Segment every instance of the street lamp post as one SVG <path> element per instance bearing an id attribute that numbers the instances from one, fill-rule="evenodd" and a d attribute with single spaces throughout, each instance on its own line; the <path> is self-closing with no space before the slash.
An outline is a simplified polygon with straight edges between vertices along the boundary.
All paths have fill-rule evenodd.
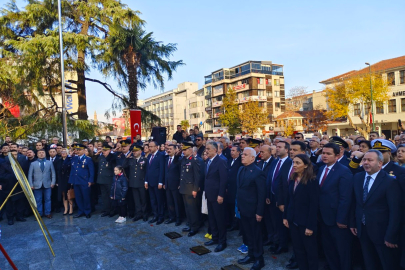
<path id="1" fill-rule="evenodd" d="M 366 62 L 365 64 L 369 66 L 370 79 L 370 83 L 371 99 L 371 105 L 372 119 L 373 131 L 375 131 L 375 123 L 374 118 L 373 101 L 373 95 L 372 80 L 371 67 L 370 63 Z"/>
<path id="2" fill-rule="evenodd" d="M 64 65 L 64 61 L 63 46 L 62 27 L 62 23 L 61 0 L 58 0 L 59 30 L 60 50 L 61 71 L 61 77 L 62 105 L 62 115 L 63 135 L 62 133 L 63 141 L 63 146 L 67 148 L 67 127 L 66 116 L 65 95 L 65 86 Z"/>

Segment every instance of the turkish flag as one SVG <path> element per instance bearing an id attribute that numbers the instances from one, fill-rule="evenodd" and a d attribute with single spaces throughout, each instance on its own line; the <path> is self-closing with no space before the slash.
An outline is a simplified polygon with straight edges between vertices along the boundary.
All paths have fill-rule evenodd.
<path id="1" fill-rule="evenodd" d="M 131 142 L 133 142 L 137 134 L 141 135 L 141 110 L 130 110 L 130 117 L 131 135 Z"/>

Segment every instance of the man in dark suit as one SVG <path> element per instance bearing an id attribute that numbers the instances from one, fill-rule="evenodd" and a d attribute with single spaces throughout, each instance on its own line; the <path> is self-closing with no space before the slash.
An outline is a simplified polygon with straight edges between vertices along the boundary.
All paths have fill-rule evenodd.
<path id="1" fill-rule="evenodd" d="M 243 229 L 244 239 L 248 247 L 248 254 L 245 258 L 238 260 L 238 263 L 243 265 L 245 264 L 254 263 L 251 269 L 258 270 L 264 267 L 263 250 L 263 246 L 261 230 L 261 223 L 264 214 L 266 191 L 266 178 L 263 171 L 255 165 L 256 152 L 253 148 L 247 147 L 243 150 L 242 159 L 242 163 L 244 166 L 240 168 L 237 177 L 237 193 L 236 197 L 241 220 L 241 224 Z"/>
<path id="2" fill-rule="evenodd" d="M 198 148 L 197 155 L 202 158 L 203 152 L 205 151 L 205 147 L 203 143 L 204 138 L 203 138 L 202 134 L 198 134 L 197 136 L 196 134 L 195 144 L 197 147 Z"/>
<path id="3" fill-rule="evenodd" d="M 221 142 L 217 142 L 218 146 L 218 156 L 223 159 L 227 162 L 228 160 L 223 154 L 223 150 L 225 149 L 223 144 Z"/>
<path id="4" fill-rule="evenodd" d="M 226 187 L 228 178 L 227 174 L 228 174 L 226 161 L 220 158 L 217 154 L 218 150 L 218 146 L 216 142 L 208 142 L 206 145 L 206 150 L 208 158 L 206 162 L 205 192 L 207 200 L 209 222 L 212 233 L 212 240 L 204 244 L 208 246 L 211 245 L 218 244 L 214 251 L 219 252 L 223 250 L 227 247 L 226 236 L 225 206 L 223 203 L 226 191 Z"/>
<path id="5" fill-rule="evenodd" d="M 271 155 L 271 150 L 270 146 L 265 144 L 266 145 L 261 146 L 260 151 L 261 160 L 258 162 L 256 162 L 257 166 L 263 171 L 266 177 L 266 179 L 269 172 L 271 165 L 275 158 Z M 267 240 L 266 240 L 263 245 L 265 246 L 269 245 L 273 243 L 274 233 L 275 229 L 274 231 L 273 225 L 271 220 L 270 209 L 270 204 L 265 204 L 265 209 L 263 218 L 262 227 L 264 227 L 267 236 Z"/>
<path id="6" fill-rule="evenodd" d="M 181 196 L 179 192 L 180 179 L 181 161 L 181 155 L 176 155 L 177 145 L 171 144 L 167 146 L 166 152 L 169 155 L 165 157 L 165 183 L 164 187 L 166 191 L 167 205 L 169 212 L 169 219 L 164 224 L 169 224 L 175 222 L 176 227 L 181 224 Z"/>
<path id="7" fill-rule="evenodd" d="M 399 242 L 399 236 L 401 220 L 401 191 L 398 181 L 382 170 L 383 158 L 382 154 L 377 150 L 372 149 L 368 151 L 363 158 L 363 166 L 365 171 L 355 175 L 354 180 L 354 195 L 355 215 L 351 222 L 351 232 L 360 239 L 365 265 L 367 270 L 380 270 L 399 269 L 399 262 L 396 255 Z"/>
<path id="8" fill-rule="evenodd" d="M 182 229 L 182 231 L 187 232 L 189 237 L 193 236 L 198 233 L 200 225 L 199 218 L 200 220 L 200 213 L 201 211 L 199 207 L 197 194 L 199 190 L 200 176 L 200 167 L 197 158 L 192 156 L 193 152 L 193 142 L 183 142 L 183 154 L 184 156 L 180 162 L 180 169 L 181 171 L 180 176 L 179 193 L 182 194 L 186 213 L 189 226 Z"/>
<path id="9" fill-rule="evenodd" d="M 149 225 L 156 222 L 156 225 L 160 225 L 164 220 L 164 196 L 163 192 L 164 174 L 164 153 L 158 151 L 159 145 L 154 141 L 149 142 L 149 148 L 151 153 L 148 157 L 148 168 L 145 179 L 145 188 L 149 190 L 150 198 L 151 202 L 152 210 L 154 214 L 154 218 L 149 221 Z"/>
<path id="10" fill-rule="evenodd" d="M 285 195 L 283 192 L 284 186 L 288 185 L 288 175 L 292 162 L 292 160 L 287 156 L 290 149 L 290 143 L 281 140 L 277 145 L 276 151 L 277 159 L 272 162 L 266 181 L 267 190 L 266 203 L 270 205 L 271 213 L 271 217 L 275 234 L 274 244 L 269 249 L 273 254 L 277 255 L 283 253 L 288 252 L 288 229 L 283 224 L 282 214 L 284 210 Z"/>
<path id="11" fill-rule="evenodd" d="M 338 136 L 334 136 L 330 138 L 329 142 L 338 145 L 339 149 L 339 153 L 337 157 L 337 162 L 338 162 L 347 167 L 349 167 L 350 162 L 350 158 L 347 158 L 345 155 L 345 150 L 348 146 L 347 142 L 340 137 Z M 316 164 L 318 168 L 319 168 L 325 165 L 322 161 L 321 161 Z"/>
<path id="12" fill-rule="evenodd" d="M 101 217 L 109 216 L 113 217 L 115 215 L 111 205 L 110 192 L 111 194 L 111 186 L 113 181 L 114 175 L 114 168 L 116 165 L 116 156 L 110 152 L 112 147 L 107 143 L 104 143 L 103 146 L 102 151 L 98 152 L 95 159 L 97 162 L 98 167 L 97 174 L 97 185 L 99 185 L 101 196 L 102 205 L 103 205 Z"/>
<path id="13" fill-rule="evenodd" d="M 134 203 L 135 215 L 132 221 L 137 221 L 143 218 L 143 221 L 147 221 L 148 216 L 146 211 L 147 205 L 147 200 L 145 186 L 145 177 L 147 170 L 148 162 L 147 158 L 141 156 L 142 152 L 142 146 L 138 146 L 135 142 L 130 148 L 131 154 L 126 157 L 122 166 L 129 169 L 128 178 L 130 188 L 133 195 Z"/>
<path id="14" fill-rule="evenodd" d="M 225 137 L 221 137 L 220 142 L 223 144 L 225 149 L 224 149 L 222 154 L 229 160 L 232 159 L 231 154 L 230 142 L 229 138 L 224 136 Z"/>
<path id="15" fill-rule="evenodd" d="M 320 143 L 320 139 L 318 137 L 314 136 L 309 140 L 310 154 L 310 159 L 312 163 L 317 163 L 317 161 L 319 154 L 318 154 Z"/>
<path id="16" fill-rule="evenodd" d="M 229 160 L 227 165 L 228 169 L 228 178 L 227 183 L 225 200 L 226 210 L 226 222 L 228 229 L 228 231 L 232 231 L 238 228 L 238 220 L 235 216 L 235 207 L 236 191 L 237 187 L 236 180 L 237 174 L 241 165 L 240 148 L 237 146 L 233 146 L 231 149 L 231 159 Z"/>
<path id="17" fill-rule="evenodd" d="M 322 242 L 325 256 L 331 270 L 351 270 L 351 258 L 352 242 L 353 238 L 348 228 L 349 216 L 349 212 L 351 203 L 353 186 L 351 171 L 344 165 L 337 161 L 341 152 L 338 145 L 334 143 L 329 143 L 323 146 L 322 155 L 322 161 L 326 164 L 319 169 L 316 180 L 320 186 L 319 204 L 320 212 L 320 227 L 322 235 Z"/>
<path id="18" fill-rule="evenodd" d="M 53 212 L 59 213 L 60 211 L 60 203 L 58 199 L 58 178 L 56 173 L 56 186 L 52 189 L 51 194 L 51 208 Z M 61 169 L 62 163 L 58 160 L 62 160 L 61 159 L 57 154 L 56 145 L 51 145 L 49 151 L 48 149 L 49 156 L 49 160 L 52 161 L 52 162 L 54 166 L 55 172 L 57 172 Z"/>

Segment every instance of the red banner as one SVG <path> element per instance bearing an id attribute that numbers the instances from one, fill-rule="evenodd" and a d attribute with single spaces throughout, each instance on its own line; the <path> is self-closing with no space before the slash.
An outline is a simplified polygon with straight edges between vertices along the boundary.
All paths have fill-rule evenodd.
<path id="1" fill-rule="evenodd" d="M 131 138 L 131 142 L 133 142 L 137 134 L 141 135 L 141 110 L 130 110 L 130 114 Z"/>

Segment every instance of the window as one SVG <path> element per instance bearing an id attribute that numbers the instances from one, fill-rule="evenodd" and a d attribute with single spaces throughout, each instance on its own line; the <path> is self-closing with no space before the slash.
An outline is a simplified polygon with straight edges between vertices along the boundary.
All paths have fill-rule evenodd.
<path id="1" fill-rule="evenodd" d="M 275 105 L 275 109 L 277 112 L 280 108 L 281 107 L 280 102 L 276 102 Z"/>
<path id="2" fill-rule="evenodd" d="M 274 86 L 279 86 L 280 84 L 279 79 L 274 79 Z"/>
<path id="3" fill-rule="evenodd" d="M 266 102 L 260 102 L 258 103 L 258 107 L 259 107 L 263 108 L 265 103 Z"/>
<path id="4" fill-rule="evenodd" d="M 400 73 L 400 84 L 404 84 L 405 82 L 405 70 L 401 70 Z"/>
<path id="5" fill-rule="evenodd" d="M 392 99 L 388 101 L 388 112 L 391 113 L 396 113 L 396 99 Z"/>
<path id="6" fill-rule="evenodd" d="M 266 79 L 266 85 L 269 86 L 271 85 L 271 79 Z"/>
<path id="7" fill-rule="evenodd" d="M 379 114 L 384 114 L 384 111 L 383 102 L 376 102 L 376 113 Z"/>
<path id="8" fill-rule="evenodd" d="M 248 79 L 243 79 L 241 82 L 241 84 L 249 84 L 249 83 Z"/>
<path id="9" fill-rule="evenodd" d="M 401 98 L 401 111 L 404 112 L 405 112 L 405 98 Z"/>
<path id="10" fill-rule="evenodd" d="M 354 104 L 354 116 L 360 115 L 360 104 L 358 103 L 356 104 Z"/>
<path id="11" fill-rule="evenodd" d="M 266 93 L 267 97 L 272 97 L 272 92 L 271 91 L 267 91 Z"/>
<path id="12" fill-rule="evenodd" d="M 275 97 L 280 97 L 280 92 L 278 91 L 274 91 L 275 96 L 274 94 Z"/>
<path id="13" fill-rule="evenodd" d="M 265 96 L 265 91 L 263 90 L 258 90 L 258 96 Z"/>
<path id="14" fill-rule="evenodd" d="M 395 76 L 394 72 L 391 72 L 387 74 L 387 77 L 389 85 L 395 85 Z"/>

